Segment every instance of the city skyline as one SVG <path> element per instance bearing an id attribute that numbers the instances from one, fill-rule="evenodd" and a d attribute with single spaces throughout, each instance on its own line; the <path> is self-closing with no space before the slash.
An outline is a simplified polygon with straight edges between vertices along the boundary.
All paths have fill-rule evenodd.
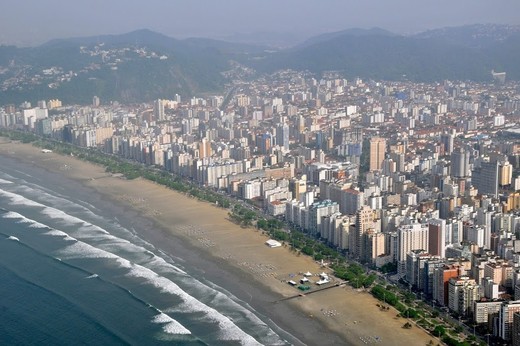
<path id="1" fill-rule="evenodd" d="M 467 323 L 477 323 L 472 334 L 446 322 L 441 327 L 454 331 L 442 338 L 448 343 L 467 340 L 469 345 L 476 345 L 470 338 L 492 335 L 506 342 L 513 338 L 516 323 L 510 312 L 519 311 L 520 293 L 520 193 L 519 86 L 518 81 L 418 83 L 407 81 L 378 81 L 325 76 L 319 80 L 302 71 L 284 70 L 264 78 L 235 81 L 232 93 L 155 100 L 149 103 L 112 103 L 95 95 L 88 106 L 69 104 L 58 99 L 6 104 L 0 109 L 0 134 L 16 136 L 24 141 L 42 141 L 41 154 L 54 157 L 53 152 L 73 153 L 77 157 L 91 157 L 93 162 L 104 162 L 104 173 L 116 173 L 98 180 L 142 177 L 226 209 L 242 236 L 250 226 L 262 230 L 278 243 L 291 244 L 296 253 L 311 256 L 326 271 L 319 274 L 319 282 L 303 272 L 296 276 L 292 268 L 271 283 L 296 292 L 337 287 L 340 279 L 357 289 L 363 286 L 385 304 L 401 305 L 387 285 L 402 279 L 411 290 Z M 439 332 L 438 316 L 426 317 L 435 323 L 417 320 L 430 313 L 426 303 L 407 303 L 411 319 L 434 336 Z M 233 241 L 255 257 L 259 248 L 242 247 L 244 238 L 231 236 L 226 225 L 226 237 L 214 242 L 209 236 L 198 241 L 205 247 Z M 336 303 L 339 314 L 352 314 L 352 304 L 347 298 Z M 375 268 L 392 275 L 384 286 L 377 282 Z M 359 327 L 352 324 L 337 336 L 348 340 Z M 347 258 L 368 266 L 366 272 L 355 265 L 341 267 Z M 377 332 L 388 340 L 402 335 Z M 489 327 L 493 314 L 499 314 L 500 321 Z M 154 219 L 171 211 L 151 214 Z M 334 267 L 327 267 L 335 259 L 340 262 Z M 159 208 L 168 203 L 161 196 Z M 17 146 L 9 153 L 18 154 Z"/>
<path id="2" fill-rule="evenodd" d="M 205 0 L 168 2 L 160 0 L 142 1 L 116 1 L 106 2 L 97 0 L 73 2 L 54 0 L 40 2 L 32 0 L 16 1 L 7 0 L 0 4 L 0 44 L 13 44 L 19 46 L 37 45 L 52 39 L 122 33 L 145 28 L 178 38 L 193 37 L 204 37 L 234 40 L 272 40 L 279 35 L 279 40 L 294 43 L 315 35 L 352 28 L 369 28 L 378 27 L 400 34 L 409 34 L 444 27 L 492 23 L 518 25 L 520 21 L 516 15 L 520 10 L 520 2 L 509 0 L 496 3 L 464 0 L 453 3 L 445 0 L 422 4 L 418 9 L 411 0 L 400 0 L 389 2 L 375 0 L 367 1 L 345 1 L 327 0 L 321 3 L 317 14 L 315 2 L 288 0 L 281 4 L 272 0 L 243 2 L 236 0 L 217 3 Z"/>
<path id="3" fill-rule="evenodd" d="M 54 339 L 65 344 L 106 339 L 134 343 L 275 344 L 372 344 L 433 344 L 432 337 L 447 345 L 507 344 L 520 345 L 520 68 L 520 1 L 506 0 L 493 3 L 466 0 L 419 3 L 408 0 L 239 1 L 179 0 L 121 1 L 7 0 L 0 6 L 0 227 L 5 241 L 0 243 L 0 289 L 7 294 L 10 314 L 2 319 L 5 331 L 0 340 L 23 344 Z"/>

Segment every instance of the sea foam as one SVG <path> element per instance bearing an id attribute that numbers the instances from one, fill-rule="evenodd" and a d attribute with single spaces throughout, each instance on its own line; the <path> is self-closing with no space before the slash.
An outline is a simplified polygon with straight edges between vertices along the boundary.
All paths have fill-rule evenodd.
<path id="1" fill-rule="evenodd" d="M 111 235 L 108 231 L 103 228 L 51 206 L 47 206 L 18 194 L 0 189 L 0 194 L 5 196 L 10 199 L 12 204 L 28 206 L 41 207 L 40 213 L 54 220 L 58 220 L 66 226 L 79 226 L 74 236 L 80 239 L 95 238 L 96 241 L 106 240 L 106 243 L 102 245 L 103 249 L 109 252 L 120 250 L 133 252 L 137 254 L 143 251 L 147 251 L 142 246 L 136 245 L 125 239 Z M 58 198 L 38 189 L 21 186 L 20 189 L 26 192 L 46 196 L 47 200 L 55 200 L 70 207 L 78 208 L 82 212 L 88 213 L 91 216 L 98 218 L 100 217 L 88 209 L 63 198 Z M 2 215 L 6 218 L 19 218 L 21 223 L 28 223 L 30 228 L 50 228 L 48 226 L 27 218 L 17 213 L 12 212 Z M 186 274 L 183 270 L 167 262 L 162 258 L 153 254 L 154 257 L 149 261 L 151 266 L 158 266 L 172 270 L 178 273 Z M 49 235 L 56 235 L 63 236 L 65 240 L 78 240 L 63 233 L 56 233 L 60 231 L 46 233 Z M 150 244 L 140 238 L 138 239 L 148 245 Z M 123 230 L 132 233 L 123 227 L 119 226 Z"/>
<path id="2" fill-rule="evenodd" d="M 75 225 L 84 223 L 84 221 L 76 217 L 66 213 L 53 207 L 45 206 L 45 207 L 41 212 L 41 214 L 45 215 L 52 219 L 57 220 L 62 220 L 64 224 L 71 225 Z"/>
<path id="3" fill-rule="evenodd" d="M 158 324 L 163 324 L 163 331 L 168 334 L 176 334 L 187 335 L 192 333 L 181 324 L 166 314 L 161 312 L 152 319 L 152 322 Z"/>
<path id="4" fill-rule="evenodd" d="M 16 218 L 20 219 L 25 218 L 24 216 L 18 213 L 11 211 L 9 211 L 3 214 L 2 213 L 2 218 L 11 219 L 16 219 Z"/>
<path id="5" fill-rule="evenodd" d="M 36 207 L 42 208 L 40 213 L 54 220 L 58 220 L 65 225 L 76 227 L 73 235 L 79 239 L 71 237 L 66 233 L 51 228 L 14 212 L 7 212 L 1 216 L 5 218 L 18 218 L 22 222 L 30 223 L 30 227 L 41 228 L 45 227 L 51 229 L 44 234 L 52 236 L 60 236 L 67 240 L 76 242 L 58 251 L 61 258 L 67 259 L 76 258 L 114 259 L 121 267 L 129 270 L 127 275 L 132 277 L 141 278 L 161 291 L 179 297 L 183 303 L 175 309 L 180 313 L 202 313 L 202 317 L 196 317 L 204 321 L 218 324 L 220 330 L 216 338 L 222 340 L 231 340 L 238 341 L 244 345 L 259 345 L 257 341 L 234 323 L 232 319 L 222 314 L 214 308 L 207 305 L 187 293 L 171 280 L 160 275 L 153 270 L 116 255 L 121 251 L 146 254 L 150 256 L 143 264 L 156 270 L 161 271 L 165 270 L 188 275 L 187 273 L 141 246 L 132 243 L 122 238 L 115 237 L 101 227 L 58 209 L 32 200 L 20 195 L 0 189 L 0 194 L 10 199 L 11 204 Z M 174 334 L 190 334 L 190 331 L 168 315 L 161 313 L 154 318 L 155 323 L 161 323 L 165 333 Z M 84 207 L 64 199 L 67 209 L 73 208 L 96 218 L 101 218 Z M 256 316 L 242 307 L 242 312 L 257 325 L 267 328 Z M 81 238 L 96 238 L 97 247 L 84 243 Z M 45 201 L 57 205 L 50 194 L 42 191 L 46 197 Z M 214 303 L 218 300 L 218 305 L 225 305 L 225 302 L 219 300 L 226 298 L 217 293 Z M 32 189 L 25 189 L 33 195 L 40 192 Z M 194 279 L 193 283 L 197 285 L 205 285 Z M 154 248 L 154 246 L 139 238 L 145 244 Z M 236 309 L 238 304 L 230 299 L 230 303 L 233 302 Z M 131 233 L 123 227 L 118 225 L 121 229 Z M 39 195 L 37 200 L 42 200 Z M 95 277 L 92 274 L 89 278 Z"/>
<path id="6" fill-rule="evenodd" d="M 19 219 L 18 223 L 22 223 L 29 224 L 28 226 L 32 228 L 48 228 L 48 226 L 31 219 L 28 218 L 16 212 L 10 211 L 3 214 L 2 213 L 2 218 L 11 219 Z"/>
<path id="7" fill-rule="evenodd" d="M 58 230 L 52 229 L 47 232 L 43 233 L 46 235 L 54 236 L 63 237 L 64 240 L 73 241 L 77 241 L 77 239 L 70 236 L 66 233 Z"/>
<path id="8" fill-rule="evenodd" d="M 119 258 L 119 256 L 103 250 L 94 247 L 81 241 L 77 241 L 77 242 L 62 249 L 58 250 L 61 257 L 65 259 L 86 258 L 98 258 L 115 259 Z"/>
<path id="9" fill-rule="evenodd" d="M 148 283 L 159 289 L 162 293 L 166 293 L 174 295 L 178 297 L 183 301 L 180 311 L 190 313 L 201 312 L 205 315 L 201 319 L 217 323 L 220 329 L 218 338 L 221 340 L 233 340 L 238 341 L 243 345 L 261 345 L 253 337 L 242 330 L 227 317 L 223 315 L 213 308 L 206 305 L 184 291 L 176 284 L 170 280 L 157 274 L 150 269 L 143 267 L 139 265 L 133 264 L 127 276 L 145 279 Z"/>
<path id="10" fill-rule="evenodd" d="M 4 196 L 10 199 L 11 201 L 10 205 L 22 205 L 27 206 L 44 207 L 44 205 L 35 201 L 29 199 L 17 194 L 4 190 L 0 189 L 0 195 Z"/>
<path id="11" fill-rule="evenodd" d="M 224 308 L 229 311 L 230 318 L 235 324 L 246 321 L 255 325 L 254 329 L 258 332 L 261 330 L 263 334 L 263 340 L 269 340 L 268 344 L 273 346 L 278 345 L 286 345 L 286 342 L 280 339 L 278 335 L 264 322 L 253 312 L 252 308 L 249 309 L 245 307 L 237 302 L 238 298 L 234 297 L 231 293 L 222 289 L 211 283 L 208 284 L 201 282 L 194 278 L 187 276 L 189 277 L 179 278 L 198 292 L 193 296 L 207 297 L 211 298 L 206 304 L 216 308 L 218 310 Z M 180 312 L 178 308 L 174 310 L 167 310 L 173 312 Z"/>
<path id="12" fill-rule="evenodd" d="M 126 276 L 144 279 L 148 283 L 157 288 L 163 293 L 174 295 L 178 297 L 183 301 L 181 311 L 187 313 L 201 312 L 205 315 L 201 319 L 211 322 L 218 323 L 220 331 L 218 338 L 221 340 L 235 340 L 244 345 L 260 345 L 254 338 L 243 331 L 227 317 L 223 315 L 213 308 L 208 306 L 191 296 L 170 280 L 157 274 L 153 270 L 131 262 L 126 259 L 109 252 L 94 247 L 88 244 L 79 241 L 58 251 L 60 255 L 64 259 L 81 258 L 95 258 L 114 259 L 123 268 L 130 269 Z M 173 334 L 185 334 L 189 331 L 173 319 L 163 326 L 165 332 Z M 166 319 L 162 316 L 157 318 L 161 318 Z"/>

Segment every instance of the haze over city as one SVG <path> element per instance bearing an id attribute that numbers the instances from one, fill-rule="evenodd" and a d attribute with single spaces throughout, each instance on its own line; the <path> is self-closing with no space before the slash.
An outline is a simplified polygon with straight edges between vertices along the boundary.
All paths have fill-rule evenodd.
<path id="1" fill-rule="evenodd" d="M 278 35 L 281 43 L 294 44 L 313 35 L 356 27 L 365 28 L 379 27 L 400 34 L 413 33 L 448 26 L 456 26 L 480 23 L 519 24 L 520 2 L 514 0 L 492 1 L 475 1 L 471 0 L 420 2 L 409 0 L 397 0 L 391 1 L 369 0 L 344 1 L 338 0 L 308 1 L 288 0 L 284 1 L 266 0 L 243 1 L 239 0 L 215 1 L 208 0 L 178 1 L 153 0 L 147 1 L 104 1 L 100 0 L 82 1 L 51 0 L 47 1 L 29 0 L 17 1 L 8 0 L 0 2 L 0 44 L 13 44 L 19 46 L 38 45 L 51 39 L 109 34 L 118 34 L 145 28 L 178 38 L 191 37 L 206 37 L 233 40 L 265 41 L 258 38 L 260 33 L 270 38 Z"/>
<path id="2" fill-rule="evenodd" d="M 520 41 L 520 0 L 489 1 L 287 0 L 91 0 L 1 0 L 0 5 L 0 294 L 2 302 L 0 345 L 249 345 L 379 345 L 520 346 Z"/>

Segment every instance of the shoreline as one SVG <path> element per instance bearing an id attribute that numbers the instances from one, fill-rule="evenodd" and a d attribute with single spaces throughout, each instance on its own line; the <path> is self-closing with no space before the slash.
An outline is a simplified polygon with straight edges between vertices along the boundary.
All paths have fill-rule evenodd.
<path id="1" fill-rule="evenodd" d="M 307 256 L 297 256 L 286 247 L 270 248 L 264 244 L 268 238 L 260 231 L 250 228 L 245 229 L 229 221 L 225 210 L 143 179 L 129 180 L 114 177 L 106 173 L 102 167 L 71 157 L 50 153 L 44 154 L 30 144 L 12 143 L 7 139 L 0 137 L 0 155 L 5 155 L 36 166 L 81 184 L 85 188 L 94 191 L 105 204 L 110 205 L 110 213 L 136 220 L 137 234 L 163 252 L 183 259 L 201 277 L 222 287 L 250 306 L 265 319 L 272 321 L 271 328 L 280 333 L 272 324 L 292 335 L 303 344 L 338 344 L 361 345 L 379 342 L 375 337 L 382 338 L 380 344 L 388 345 L 415 344 L 426 344 L 435 338 L 418 328 L 403 329 L 406 318 L 396 318 L 397 310 L 383 312 L 375 305 L 380 302 L 368 293 L 356 290 L 348 286 L 331 288 L 308 296 L 299 296 L 294 299 L 279 301 L 284 298 L 298 295 L 300 291 L 286 283 L 291 278 L 300 279 L 298 273 L 309 271 L 315 274 L 325 270 Z M 297 340 L 289 340 L 295 344 L 299 344 Z M 282 333 L 287 339 L 292 339 Z"/>

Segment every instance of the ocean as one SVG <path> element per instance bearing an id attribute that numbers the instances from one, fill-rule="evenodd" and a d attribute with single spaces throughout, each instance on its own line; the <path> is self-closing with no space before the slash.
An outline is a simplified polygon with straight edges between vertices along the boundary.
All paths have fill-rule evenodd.
<path id="1" fill-rule="evenodd" d="M 133 223 L 130 216 L 112 214 L 106 203 L 89 190 L 35 166 L 8 157 L 0 156 L 0 345 L 28 344 L 47 345 L 93 344 L 98 345 L 159 345 L 163 344 L 186 345 L 285 345 L 291 343 L 287 334 L 247 304 L 223 288 L 199 275 L 186 261 L 175 253 L 165 253 L 139 236 L 139 223 Z"/>

